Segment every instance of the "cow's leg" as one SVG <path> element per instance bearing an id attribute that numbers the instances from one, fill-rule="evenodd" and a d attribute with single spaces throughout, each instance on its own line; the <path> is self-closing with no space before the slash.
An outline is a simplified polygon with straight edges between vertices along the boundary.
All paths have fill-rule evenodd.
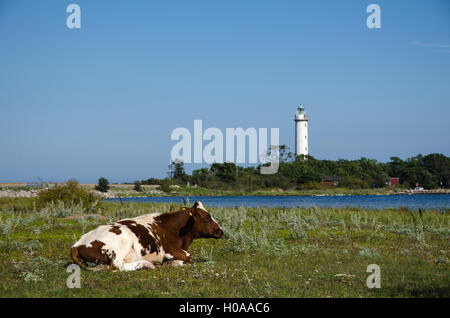
<path id="1" fill-rule="evenodd" d="M 148 269 L 154 269 L 156 268 L 154 264 L 144 259 L 140 259 L 133 261 L 129 262 L 125 261 L 122 262 L 120 267 L 116 267 L 121 271 L 131 271 L 138 270 L 143 268 Z"/>
<path id="2" fill-rule="evenodd" d="M 171 260 L 167 262 L 166 265 L 169 266 L 182 266 L 184 265 L 184 261 L 180 260 Z"/>
<path id="3" fill-rule="evenodd" d="M 144 268 L 147 269 L 154 269 L 156 268 L 154 264 L 146 260 L 142 260 L 144 259 L 129 263 L 124 263 L 123 268 L 122 270 L 127 271 L 132 271 Z"/>
<path id="4" fill-rule="evenodd" d="M 188 252 L 182 249 L 172 249 L 169 253 L 172 257 L 167 263 L 167 265 L 176 266 L 180 266 L 186 263 L 190 263 L 192 262 L 192 258 Z"/>
<path id="5" fill-rule="evenodd" d="M 154 269 L 155 267 L 153 263 L 146 260 L 142 258 L 142 256 L 138 254 L 132 245 L 129 249 L 124 249 L 121 253 L 117 253 L 111 265 L 119 269 L 121 271 L 131 271 L 138 270 L 143 268 L 150 269 Z"/>
<path id="6" fill-rule="evenodd" d="M 133 248 L 131 243 L 130 243 L 120 249 L 116 251 L 115 257 L 114 257 L 111 262 L 110 268 L 114 267 L 121 271 L 128 270 L 132 270 L 133 266 L 129 265 L 126 266 L 126 264 L 131 264 L 137 261 L 138 259 L 134 249 Z"/>

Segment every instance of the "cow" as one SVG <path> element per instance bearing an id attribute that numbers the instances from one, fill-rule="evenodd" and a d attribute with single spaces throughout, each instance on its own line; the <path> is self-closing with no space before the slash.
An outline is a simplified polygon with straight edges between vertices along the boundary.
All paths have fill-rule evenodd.
<path id="1" fill-rule="evenodd" d="M 197 201 L 192 208 L 183 208 L 179 211 L 163 213 L 154 213 L 140 216 L 133 218 L 123 219 L 112 224 L 103 225 L 85 234 L 72 246 L 70 255 L 73 262 L 84 269 L 86 262 L 109 265 L 110 270 L 130 271 L 144 268 L 151 269 L 160 264 L 181 265 L 192 262 L 192 258 L 187 249 L 195 238 L 220 238 L 224 233 L 222 229 L 204 207 L 201 202 Z"/>

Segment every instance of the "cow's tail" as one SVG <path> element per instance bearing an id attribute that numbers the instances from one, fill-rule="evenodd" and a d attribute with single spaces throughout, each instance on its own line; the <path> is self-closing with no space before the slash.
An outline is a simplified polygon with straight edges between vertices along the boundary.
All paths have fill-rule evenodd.
<path id="1" fill-rule="evenodd" d="M 78 251 L 78 247 L 72 247 L 71 250 L 71 258 L 73 262 L 79 266 L 84 269 L 85 267 L 85 266 L 80 260 L 78 257 L 79 256 Z"/>

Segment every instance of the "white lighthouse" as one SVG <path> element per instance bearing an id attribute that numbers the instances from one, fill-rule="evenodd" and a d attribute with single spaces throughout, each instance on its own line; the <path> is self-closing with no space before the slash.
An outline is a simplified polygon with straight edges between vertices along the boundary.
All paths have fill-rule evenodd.
<path id="1" fill-rule="evenodd" d="M 294 121 L 295 121 L 295 151 L 296 155 L 308 155 L 308 118 L 306 115 L 304 107 L 300 105 L 297 110 Z"/>

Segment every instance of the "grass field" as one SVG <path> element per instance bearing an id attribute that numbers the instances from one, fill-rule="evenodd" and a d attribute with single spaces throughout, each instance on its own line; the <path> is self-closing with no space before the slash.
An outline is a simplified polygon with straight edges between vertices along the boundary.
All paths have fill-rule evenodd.
<path id="1" fill-rule="evenodd" d="M 194 241 L 189 251 L 196 259 L 194 264 L 182 267 L 159 267 L 154 270 L 144 270 L 135 272 L 81 271 L 81 288 L 69 289 L 65 283 L 70 274 L 65 271 L 70 262 L 69 247 L 84 233 L 100 225 L 120 219 L 157 211 L 168 211 L 175 208 L 165 204 L 143 203 L 124 204 L 105 202 L 101 210 L 91 211 L 75 206 L 68 208 L 61 205 L 52 205 L 40 210 L 33 208 L 33 199 L 0 199 L 0 297 L 450 297 L 449 242 L 450 234 L 448 212 L 425 211 L 421 214 L 405 209 L 374 211 L 355 209 L 286 209 L 208 208 L 211 213 L 224 229 L 226 235 L 220 240 L 206 239 Z M 368 264 L 378 264 L 381 270 L 381 288 L 369 289 L 366 285 L 366 279 L 371 273 L 366 272 Z"/>

